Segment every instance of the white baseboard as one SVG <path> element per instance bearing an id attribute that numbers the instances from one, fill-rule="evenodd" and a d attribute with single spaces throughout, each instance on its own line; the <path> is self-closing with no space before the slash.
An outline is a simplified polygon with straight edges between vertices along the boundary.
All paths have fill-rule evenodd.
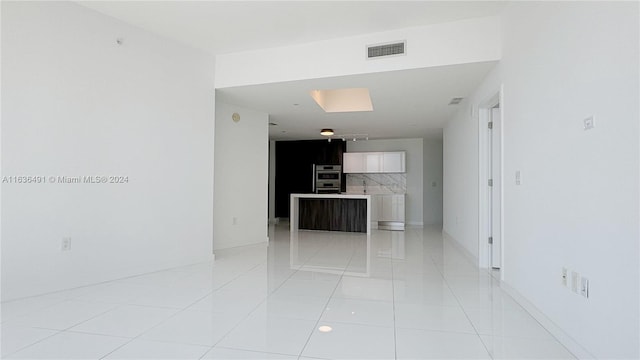
<path id="1" fill-rule="evenodd" d="M 515 300 L 535 319 L 546 329 L 570 352 L 579 359 L 594 359 L 597 357 L 594 356 L 559 327 L 541 311 L 516 290 L 501 280 L 501 288 Z"/>
<path id="2" fill-rule="evenodd" d="M 569 351 L 579 359 L 596 359 L 592 354 L 565 332 L 534 305 L 516 290 L 503 281 L 500 281 L 502 289 L 508 294 L 517 302 L 536 320 L 546 329 Z M 457 240 L 443 229 L 443 238 L 459 250 L 471 261 L 477 266 L 479 266 L 478 259 Z"/>
<path id="3" fill-rule="evenodd" d="M 467 249 L 457 240 L 447 232 L 444 230 L 442 231 L 443 237 L 444 239 L 450 243 L 464 254 L 475 266 L 479 267 L 479 262 L 478 258 Z"/>
<path id="4" fill-rule="evenodd" d="M 265 239 L 265 240 L 253 243 L 244 244 L 232 246 L 226 246 L 215 248 L 214 247 L 214 252 L 216 251 L 220 251 L 241 249 L 255 247 L 268 247 L 268 235 Z"/>
<path id="5" fill-rule="evenodd" d="M 415 222 L 411 221 L 413 222 L 406 222 L 406 225 L 414 226 L 418 227 L 422 227 L 424 226 L 424 222 Z"/>

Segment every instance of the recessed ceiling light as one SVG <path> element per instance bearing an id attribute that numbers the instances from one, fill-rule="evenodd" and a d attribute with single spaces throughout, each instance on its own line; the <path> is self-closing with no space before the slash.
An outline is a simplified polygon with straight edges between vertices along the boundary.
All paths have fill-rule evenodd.
<path id="1" fill-rule="evenodd" d="M 322 326 L 321 326 L 317 329 L 321 332 L 327 333 L 332 331 L 332 327 L 324 325 Z"/>
<path id="2" fill-rule="evenodd" d="M 269 126 L 277 126 L 278 124 L 277 123 L 269 122 Z"/>
<path id="3" fill-rule="evenodd" d="M 293 106 L 299 106 L 299 104 L 298 103 L 294 103 Z"/>
<path id="4" fill-rule="evenodd" d="M 339 112 L 358 112 L 373 111 L 373 107 L 368 88 L 346 88 L 344 89 L 322 90 L 314 90 L 310 92 L 310 95 L 323 110 L 328 113 Z"/>

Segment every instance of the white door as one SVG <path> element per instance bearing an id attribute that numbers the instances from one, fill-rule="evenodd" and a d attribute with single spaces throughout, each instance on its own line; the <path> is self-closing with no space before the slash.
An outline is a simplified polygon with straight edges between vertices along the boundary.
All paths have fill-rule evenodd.
<path id="1" fill-rule="evenodd" d="M 501 122 L 499 105 L 490 109 L 490 120 L 491 126 L 488 126 L 489 135 L 488 136 L 488 172 L 490 180 L 489 184 L 488 201 L 489 207 L 488 211 L 489 217 L 489 224 L 488 224 L 491 248 L 491 266 L 494 268 L 501 268 L 501 197 L 502 193 L 501 174 L 501 140 Z"/>

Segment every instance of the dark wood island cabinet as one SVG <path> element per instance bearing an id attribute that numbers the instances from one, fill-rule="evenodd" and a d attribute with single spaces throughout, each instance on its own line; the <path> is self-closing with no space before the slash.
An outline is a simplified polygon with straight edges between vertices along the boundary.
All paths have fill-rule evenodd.
<path id="1" fill-rule="evenodd" d="M 291 231 L 304 230 L 317 230 L 351 232 L 358 232 L 370 234 L 371 227 L 370 223 L 371 219 L 371 195 L 349 194 L 291 194 L 291 214 L 290 221 Z"/>

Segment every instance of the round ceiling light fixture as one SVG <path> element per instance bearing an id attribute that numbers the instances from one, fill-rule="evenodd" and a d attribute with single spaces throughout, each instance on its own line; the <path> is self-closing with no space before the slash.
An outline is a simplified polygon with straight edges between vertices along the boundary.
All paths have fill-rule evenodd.
<path id="1" fill-rule="evenodd" d="M 332 327 L 325 325 L 321 326 L 318 329 L 320 332 L 327 333 L 332 331 Z"/>
<path id="2" fill-rule="evenodd" d="M 324 136 L 330 136 L 334 135 L 334 133 L 333 129 L 330 129 L 326 128 L 321 130 L 320 134 Z"/>

